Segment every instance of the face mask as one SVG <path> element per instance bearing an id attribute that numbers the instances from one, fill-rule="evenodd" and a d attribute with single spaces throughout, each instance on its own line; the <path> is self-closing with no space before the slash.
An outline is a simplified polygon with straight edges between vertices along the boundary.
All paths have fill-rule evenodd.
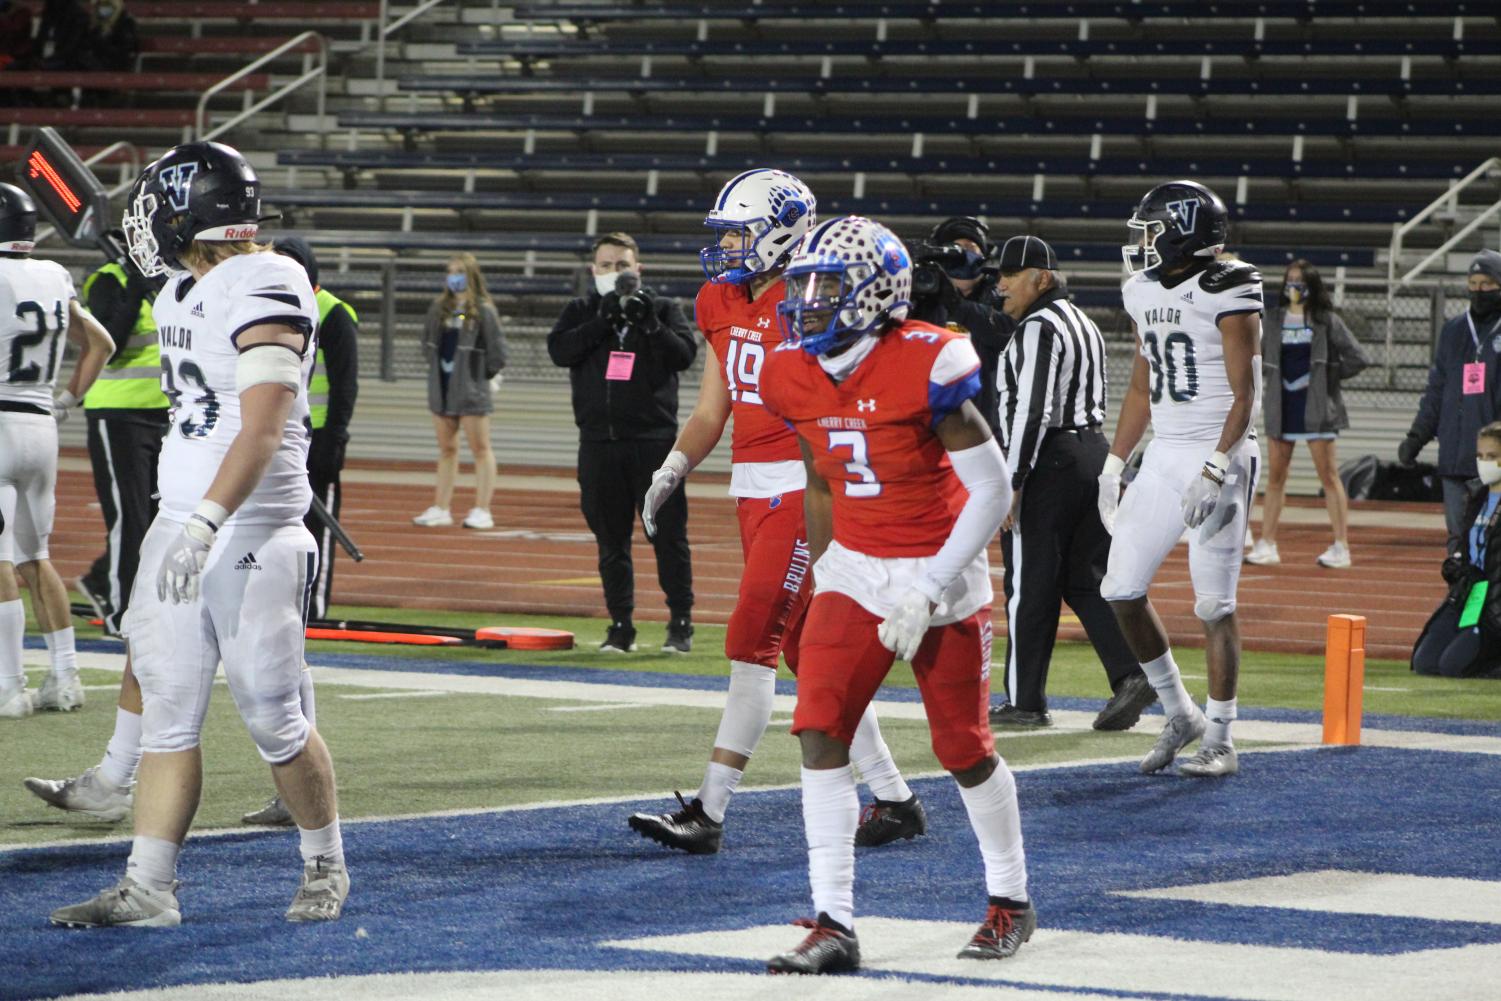
<path id="1" fill-rule="evenodd" d="M 467 288 L 467 278 L 465 274 L 461 273 L 451 273 L 446 276 L 446 286 L 451 292 L 458 293 L 464 292 Z"/>
<path id="2" fill-rule="evenodd" d="M 115 11 L 114 6 L 102 5 L 96 8 L 101 19 L 107 20 L 112 16 Z"/>
<path id="3" fill-rule="evenodd" d="M 1288 282 L 1285 287 L 1288 300 L 1290 303 L 1296 305 L 1301 303 L 1305 300 L 1307 292 L 1307 285 L 1303 283 Z"/>
<path id="4" fill-rule="evenodd" d="M 619 272 L 611 271 L 604 274 L 594 274 L 595 288 L 599 295 L 604 296 L 609 294 L 615 291 Z"/>
<path id="5" fill-rule="evenodd" d="M 1481 459 L 1477 459 L 1476 463 L 1479 477 L 1485 485 L 1494 485 L 1501 481 L 1501 462 Z"/>
<path id="6" fill-rule="evenodd" d="M 1471 309 L 1477 319 L 1487 322 L 1501 314 L 1501 290 L 1487 290 L 1469 292 Z"/>

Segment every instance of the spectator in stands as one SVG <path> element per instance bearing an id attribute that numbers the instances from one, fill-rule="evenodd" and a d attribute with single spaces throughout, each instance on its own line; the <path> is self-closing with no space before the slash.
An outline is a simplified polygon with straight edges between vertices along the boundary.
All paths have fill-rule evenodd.
<path id="1" fill-rule="evenodd" d="M 1450 677 L 1501 677 L 1501 422 L 1488 424 L 1478 432 L 1475 459 L 1480 478 L 1467 484 L 1463 523 L 1467 531 L 1459 547 L 1452 547 L 1440 570 L 1450 592 L 1430 619 L 1414 647 L 1410 668 L 1417 673 Z"/>
<path id="2" fill-rule="evenodd" d="M 1464 518 L 1467 482 L 1477 475 L 1472 444 L 1479 429 L 1501 417 L 1501 322 L 1501 252 L 1482 249 L 1471 262 L 1468 275 L 1469 309 L 1449 320 L 1441 330 L 1426 389 L 1408 433 L 1396 451 L 1401 465 L 1412 466 L 1422 448 L 1437 436 L 1439 446 L 1437 473 L 1441 477 L 1450 553 L 1460 550 L 1467 527 Z"/>
<path id="3" fill-rule="evenodd" d="M 1297 441 L 1306 441 L 1322 485 L 1334 540 L 1316 560 L 1323 567 L 1348 568 L 1352 562 L 1347 540 L 1348 499 L 1339 475 L 1335 444 L 1339 431 L 1349 426 L 1340 384 L 1370 366 L 1370 359 L 1333 306 L 1317 268 L 1301 258 L 1286 268 L 1277 306 L 1269 310 L 1263 324 L 1262 354 L 1264 413 L 1269 452 L 1269 476 L 1264 495 L 1261 536 L 1245 559 L 1255 565 L 1279 565 L 1277 534 L 1291 458 Z"/>
<path id="4" fill-rule="evenodd" d="M 490 441 L 490 415 L 493 411 L 492 381 L 506 365 L 506 346 L 496 310 L 486 289 L 476 258 L 467 252 L 454 255 L 448 266 L 445 291 L 434 300 L 427 314 L 422 347 L 429 363 L 428 397 L 439 448 L 434 504 L 412 520 L 423 528 L 453 525 L 450 509 L 458 465 L 458 436 L 462 427 L 475 463 L 476 500 L 462 524 L 465 528 L 486 529 L 494 527 L 490 509 L 496 469 Z"/>
<path id="5" fill-rule="evenodd" d="M 580 439 L 578 467 L 582 511 L 597 541 L 599 570 L 612 623 L 601 650 L 627 653 L 635 649 L 634 576 L 631 547 L 635 519 L 655 473 L 667 459 L 677 433 L 678 373 L 688 369 L 698 352 L 691 325 L 676 299 L 654 294 L 641 284 L 638 244 L 626 233 L 610 233 L 594 241 L 592 260 L 594 290 L 567 303 L 546 342 L 553 363 L 570 369 L 572 403 Z M 691 649 L 693 592 L 685 491 L 673 491 L 655 516 L 656 530 L 651 539 L 656 554 L 659 582 L 666 597 L 670 618 L 665 652 L 687 652 Z"/>
<path id="6" fill-rule="evenodd" d="M 94 63 L 98 69 L 121 72 L 134 70 L 140 50 L 139 36 L 135 19 L 127 12 L 124 0 L 94 0 L 92 10 L 94 53 Z"/>
<path id="7" fill-rule="evenodd" d="M 999 435 L 996 380 L 999 362 L 1014 329 L 1015 321 L 1003 311 L 1003 298 L 997 287 L 998 271 L 990 260 L 995 249 L 988 238 L 988 227 L 975 217 L 953 217 L 938 224 L 930 233 L 927 244 L 916 249 L 910 318 L 968 332 L 981 362 L 981 391 L 975 403 L 995 434 Z"/>
<path id="8" fill-rule="evenodd" d="M 140 47 L 136 22 L 126 10 L 124 0 L 46 0 L 36 45 L 44 52 L 49 42 L 52 48 L 43 63 L 43 69 L 93 71 L 104 70 L 120 72 L 133 70 Z"/>
<path id="9" fill-rule="evenodd" d="M 30 69 L 37 46 L 33 39 L 32 10 L 8 0 L 0 0 L 0 69 Z"/>

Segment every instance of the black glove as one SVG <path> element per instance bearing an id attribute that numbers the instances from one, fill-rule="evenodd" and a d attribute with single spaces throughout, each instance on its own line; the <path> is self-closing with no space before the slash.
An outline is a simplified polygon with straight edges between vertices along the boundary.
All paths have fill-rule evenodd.
<path id="1" fill-rule="evenodd" d="M 1424 443 L 1416 434 L 1410 432 L 1397 447 L 1397 455 L 1399 464 L 1404 467 L 1412 467 L 1416 462 L 1417 457 L 1422 448 Z"/>
<path id="2" fill-rule="evenodd" d="M 647 289 L 641 288 L 619 301 L 620 310 L 627 322 L 633 327 L 644 332 L 649 332 L 655 329 L 657 325 L 654 303 L 654 297 Z"/>
<path id="3" fill-rule="evenodd" d="M 599 309 L 599 315 L 614 323 L 620 320 L 622 316 L 620 296 L 616 292 L 612 291 L 602 297 Z"/>
<path id="4" fill-rule="evenodd" d="M 1468 562 L 1461 553 L 1454 553 L 1446 558 L 1441 567 L 1441 574 L 1445 582 L 1455 586 L 1464 580 Z"/>
<path id="5" fill-rule="evenodd" d="M 315 474 L 325 481 L 336 479 L 343 466 L 346 446 L 348 438 L 347 434 L 330 433 L 325 430 L 321 430 L 312 436 L 307 463 L 310 474 Z"/>

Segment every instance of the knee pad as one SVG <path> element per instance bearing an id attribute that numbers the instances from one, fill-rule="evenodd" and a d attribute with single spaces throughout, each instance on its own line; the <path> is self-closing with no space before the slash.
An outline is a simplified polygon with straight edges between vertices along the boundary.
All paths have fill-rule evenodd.
<path id="1" fill-rule="evenodd" d="M 1148 591 L 1144 588 L 1133 588 L 1107 573 L 1100 584 L 1100 595 L 1106 602 L 1113 602 L 1134 600 L 1146 597 Z"/>
<path id="2" fill-rule="evenodd" d="M 290 711 L 284 706 L 262 706 L 245 716 L 245 723 L 261 757 L 269 764 L 276 765 L 285 764 L 302 752 L 310 736 L 311 727 L 298 706 L 294 705 Z"/>
<path id="3" fill-rule="evenodd" d="M 735 660 L 731 665 L 731 675 L 726 702 L 715 741 L 715 747 L 748 757 L 753 754 L 769 723 L 773 710 L 775 694 L 775 669 Z"/>
<path id="4" fill-rule="evenodd" d="M 146 753 L 172 753 L 192 750 L 200 745 L 200 728 L 192 725 L 191 721 L 162 721 L 159 713 L 154 713 L 148 704 L 142 714 L 142 731 L 140 749 Z"/>
<path id="5" fill-rule="evenodd" d="M 1196 616 L 1203 622 L 1211 625 L 1236 611 L 1237 603 L 1235 597 L 1205 596 L 1196 596 L 1194 611 Z"/>

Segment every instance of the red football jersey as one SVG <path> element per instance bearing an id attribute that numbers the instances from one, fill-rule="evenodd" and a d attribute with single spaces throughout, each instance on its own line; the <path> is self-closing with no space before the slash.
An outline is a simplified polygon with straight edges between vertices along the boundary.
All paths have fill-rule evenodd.
<path id="1" fill-rule="evenodd" d="M 843 382 L 836 384 L 812 356 L 789 345 L 772 353 L 763 371 L 763 395 L 768 410 L 788 420 L 811 446 L 817 473 L 829 483 L 833 498 L 834 539 L 848 549 L 876 557 L 913 557 L 934 555 L 949 536 L 959 506 L 952 501 L 964 491 L 933 428 L 979 391 L 979 360 L 967 336 L 920 322 L 907 321 L 884 334 L 871 352 Z"/>
<path id="2" fill-rule="evenodd" d="M 802 459 L 796 436 L 783 421 L 767 413 L 760 388 L 767 356 L 783 341 L 777 310 L 785 295 L 785 285 L 780 281 L 752 302 L 742 285 L 704 283 L 695 301 L 695 320 L 722 367 L 732 402 L 732 461 L 736 463 L 776 462 Z"/>

